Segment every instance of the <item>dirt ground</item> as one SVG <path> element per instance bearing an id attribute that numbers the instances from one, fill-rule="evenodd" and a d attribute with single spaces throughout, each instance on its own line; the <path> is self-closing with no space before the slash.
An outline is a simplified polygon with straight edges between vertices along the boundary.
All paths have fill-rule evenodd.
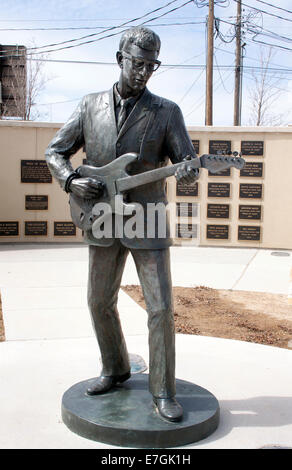
<path id="1" fill-rule="evenodd" d="M 193 288 L 173 287 L 174 303 L 174 312 L 175 324 L 177 333 L 192 334 L 225 338 L 257 343 L 291 349 L 292 347 L 292 305 L 288 303 L 288 296 L 282 295 L 256 292 L 221 290 L 201 286 Z M 144 300 L 140 286 L 128 285 L 122 288 L 127 293 L 141 306 L 145 308 Z M 290 348 L 288 344 L 290 340 Z"/>
<path id="2" fill-rule="evenodd" d="M 192 288 L 178 287 L 173 287 L 174 301 L 174 312 L 175 324 L 177 333 L 194 334 L 240 340 L 291 349 L 292 345 L 292 305 L 288 303 L 288 296 L 255 292 L 223 290 L 218 290 L 202 286 Z M 134 285 L 129 285 L 121 287 L 128 294 L 141 306 L 146 308 L 140 286 Z M 0 341 L 5 341 L 5 333 L 2 315 L 1 300 L 0 296 Z"/>

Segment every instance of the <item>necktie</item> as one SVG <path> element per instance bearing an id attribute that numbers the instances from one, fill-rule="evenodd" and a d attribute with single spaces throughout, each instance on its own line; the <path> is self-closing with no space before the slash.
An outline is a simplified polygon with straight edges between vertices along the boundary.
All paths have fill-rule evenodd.
<path id="1" fill-rule="evenodd" d="M 118 117 L 117 128 L 118 133 L 119 133 L 127 117 L 127 112 L 128 100 L 126 99 L 121 99 L 120 104 L 120 109 Z"/>

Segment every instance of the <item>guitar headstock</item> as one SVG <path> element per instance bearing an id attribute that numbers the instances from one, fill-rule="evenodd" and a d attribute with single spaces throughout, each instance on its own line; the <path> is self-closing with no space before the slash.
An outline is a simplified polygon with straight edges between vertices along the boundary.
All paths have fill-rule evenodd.
<path id="1" fill-rule="evenodd" d="M 217 155 L 209 154 L 205 154 L 200 157 L 201 165 L 203 168 L 207 168 L 211 173 L 216 173 L 228 168 L 233 167 L 237 169 L 241 169 L 245 166 L 245 161 L 238 152 L 234 151 L 235 152 L 228 152 L 227 154 L 223 154 L 218 152 Z"/>

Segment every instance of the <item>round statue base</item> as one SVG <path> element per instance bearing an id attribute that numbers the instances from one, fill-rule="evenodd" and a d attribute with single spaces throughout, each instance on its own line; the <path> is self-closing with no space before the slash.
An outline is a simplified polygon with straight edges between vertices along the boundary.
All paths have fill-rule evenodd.
<path id="1" fill-rule="evenodd" d="M 176 398 L 182 406 L 184 411 L 183 418 L 180 422 L 170 422 L 161 418 L 153 402 L 152 397 L 148 389 L 148 374 L 135 374 L 128 381 L 116 386 L 106 393 L 101 395 L 89 396 L 85 392 L 95 379 L 85 380 L 74 385 L 65 392 L 62 399 L 62 417 L 63 421 L 71 431 L 83 437 L 100 442 L 119 446 L 145 448 L 155 448 L 176 447 L 196 442 L 207 437 L 215 431 L 219 422 L 219 405 L 217 399 L 207 390 L 192 383 L 180 380 L 176 380 Z"/>

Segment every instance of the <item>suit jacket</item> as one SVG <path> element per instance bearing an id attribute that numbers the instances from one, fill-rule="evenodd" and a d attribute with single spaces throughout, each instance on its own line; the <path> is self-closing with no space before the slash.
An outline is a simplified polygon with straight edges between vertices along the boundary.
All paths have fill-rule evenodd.
<path id="1" fill-rule="evenodd" d="M 87 164 L 99 167 L 107 164 L 125 153 L 134 152 L 140 154 L 140 159 L 132 164 L 128 174 L 136 174 L 166 166 L 169 160 L 173 163 L 181 162 L 187 155 L 196 155 L 191 141 L 185 126 L 183 117 L 180 108 L 174 103 L 166 99 L 153 95 L 146 87 L 118 134 L 116 125 L 113 88 L 108 91 L 90 94 L 84 97 L 71 117 L 57 133 L 46 150 L 46 160 L 52 175 L 56 178 L 63 189 L 67 179 L 73 170 L 69 158 L 83 146 L 86 153 Z M 165 180 L 161 180 L 129 190 L 128 201 L 137 202 L 146 208 L 147 203 L 156 203 L 161 202 L 166 205 Z M 146 228 L 147 221 L 145 212 L 145 236 L 131 238 L 124 236 L 120 237 L 123 244 L 130 248 L 156 249 L 168 247 L 172 244 L 169 234 L 169 226 L 167 222 L 166 237 L 160 238 L 156 226 L 154 238 L 147 237 Z M 114 239 L 94 239 L 91 230 L 85 233 L 85 241 L 90 244 L 109 246 L 113 243 Z"/>

